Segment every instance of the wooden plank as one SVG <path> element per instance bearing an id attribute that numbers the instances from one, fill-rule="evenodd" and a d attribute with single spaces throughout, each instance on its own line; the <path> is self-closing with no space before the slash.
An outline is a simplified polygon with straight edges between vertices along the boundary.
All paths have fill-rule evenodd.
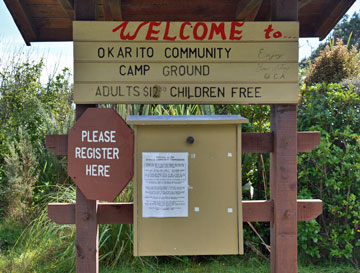
<path id="1" fill-rule="evenodd" d="M 74 29 L 74 41 L 106 41 L 111 42 L 131 40 L 134 41 L 154 41 L 152 42 L 171 40 L 178 42 L 194 42 L 199 41 L 206 42 L 225 41 L 268 42 L 297 42 L 299 35 L 299 22 L 170 22 L 100 22 L 82 22 L 74 21 L 73 27 Z M 273 35 L 277 31 L 281 32 L 281 36 Z M 265 32 L 265 29 L 270 30 Z"/>
<path id="2" fill-rule="evenodd" d="M 243 201 L 243 221 L 246 222 L 268 222 L 273 220 L 273 214 L 274 216 L 273 208 L 274 210 L 274 205 L 272 200 L 255 200 L 253 201 L 249 200 L 245 200 L 247 201 Z"/>
<path id="3" fill-rule="evenodd" d="M 320 200 L 316 200 L 312 199 L 308 200 L 304 199 L 298 199 L 297 202 L 297 217 L 298 221 L 310 221 L 314 219 L 321 214 L 322 214 L 322 201 Z"/>
<path id="4" fill-rule="evenodd" d="M 99 205 L 98 216 L 98 224 L 105 224 L 114 222 L 114 224 L 132 224 L 133 222 L 133 203 L 102 203 Z"/>
<path id="5" fill-rule="evenodd" d="M 133 224 L 133 203 L 98 203 L 98 216 L 97 214 L 98 224 Z M 243 218 L 243 222 L 268 222 L 273 220 L 273 201 L 269 200 L 256 200 L 252 201 L 246 200 L 242 202 Z M 48 217 L 57 224 L 75 224 L 75 203 L 48 203 Z M 297 221 L 310 221 L 314 219 L 322 213 L 322 201 L 317 199 L 302 200 L 298 199 L 297 202 Z"/>
<path id="6" fill-rule="evenodd" d="M 74 0 L 74 2 L 75 20 L 88 21 L 96 21 L 98 17 L 98 11 L 97 0 Z"/>
<path id="7" fill-rule="evenodd" d="M 320 132 L 298 132 L 297 135 L 297 151 L 300 152 L 309 152 L 311 151 L 320 144 L 320 138 L 321 140 Z"/>
<path id="8" fill-rule="evenodd" d="M 45 139 L 45 144 L 47 149 L 51 151 L 57 155 L 67 155 L 68 139 L 68 135 L 47 135 Z"/>
<path id="9" fill-rule="evenodd" d="M 58 34 L 58 30 L 62 31 L 63 29 L 67 29 L 72 28 L 72 19 L 68 18 L 33 18 L 34 25 L 39 29 L 39 33 L 43 31 L 43 29 L 52 29 L 50 30 Z"/>
<path id="10" fill-rule="evenodd" d="M 273 152 L 273 142 L 274 140 L 273 133 L 262 133 L 242 132 L 242 153 L 269 153 Z M 297 152 L 309 152 L 313 149 L 320 144 L 320 132 L 297 132 Z M 45 142 L 46 148 L 58 155 L 67 155 L 67 135 L 47 135 Z"/>
<path id="11" fill-rule="evenodd" d="M 136 43 L 128 42 L 76 42 L 74 45 L 74 58 L 75 62 L 118 63 L 148 62 L 152 63 L 157 62 L 165 63 L 178 62 L 187 63 L 191 62 L 204 63 L 208 62 L 217 63 L 226 63 L 249 62 L 257 63 L 261 62 L 268 63 L 298 63 L 298 42 L 280 42 L 268 43 L 265 47 L 264 44 L 252 42 L 244 43 L 235 43 L 217 42 L 210 46 L 201 42 L 194 42 L 185 45 L 171 42 L 160 42 L 156 44 L 149 42 Z M 139 46 L 144 47 L 148 49 L 149 55 L 142 56 L 138 50 Z M 209 57 L 204 58 L 205 54 Z"/>
<path id="12" fill-rule="evenodd" d="M 76 204 L 74 203 L 48 203 L 48 217 L 57 224 L 75 224 L 75 208 Z"/>
<path id="13" fill-rule="evenodd" d="M 145 102 L 156 104 L 160 103 L 167 104 L 176 104 L 180 103 L 189 104 L 214 104 L 218 103 L 241 104 L 251 104 L 288 103 L 297 102 L 298 97 L 297 93 L 298 83 L 283 83 L 279 84 L 271 83 L 249 83 L 227 84 L 225 83 L 221 84 L 215 83 L 199 84 L 191 83 L 187 84 L 177 83 L 165 83 L 161 84 L 153 83 L 140 83 L 136 84 L 131 82 L 125 83 L 114 83 L 104 82 L 102 83 L 75 83 L 74 87 L 77 91 L 74 95 L 75 102 L 80 103 L 114 103 L 141 104 Z M 289 90 L 293 90 L 293 92 L 284 92 Z"/>
<path id="14" fill-rule="evenodd" d="M 217 82 L 228 83 L 298 83 L 298 63 L 228 63 L 224 64 L 220 63 L 203 63 L 199 65 L 195 63 L 180 64 L 176 63 L 167 63 L 169 64 L 139 62 L 135 64 L 101 63 L 88 63 L 74 63 L 74 79 L 75 83 L 107 82 L 116 83 L 129 83 L 133 82 L 138 83 L 152 83 L 156 84 L 171 83 L 196 83 L 200 82 L 205 83 L 213 83 Z"/>
<path id="15" fill-rule="evenodd" d="M 238 3 L 235 18 L 237 19 L 235 20 L 248 21 L 254 21 L 257 15 L 262 4 L 263 0 L 240 0 Z"/>
<path id="16" fill-rule="evenodd" d="M 69 0 L 58 0 L 59 3 L 66 13 L 67 14 L 69 18 L 74 19 L 75 15 L 74 8 L 74 3 L 70 3 L 72 2 Z"/>
<path id="17" fill-rule="evenodd" d="M 30 42 L 35 41 L 37 40 L 36 30 L 33 25 L 32 22 L 31 18 L 28 13 L 28 10 L 25 9 L 20 0 L 3 0 L 6 5 L 18 27 L 24 40 L 26 44 L 26 45 L 30 46 Z"/>
<path id="18" fill-rule="evenodd" d="M 46 5 L 56 5 L 58 4 L 58 0 L 25 0 L 26 4 L 35 5 L 33 4 L 37 5 L 41 4 Z"/>
<path id="19" fill-rule="evenodd" d="M 98 248 L 98 224 L 97 215 L 98 205 L 98 201 L 94 200 L 90 200 L 86 199 L 82 193 L 79 188 L 77 188 L 76 195 L 75 223 L 76 225 L 76 273 L 98 273 L 98 255 L 99 257 Z"/>
<path id="20" fill-rule="evenodd" d="M 330 5 L 325 9 L 321 19 L 320 27 L 317 29 L 316 34 L 320 39 L 321 40 L 323 40 L 327 35 L 340 19 L 344 16 L 346 12 L 352 5 L 355 1 L 356 0 L 335 0 L 334 2 L 333 0 L 333 5 Z M 334 7 L 335 4 L 335 9 Z"/>
<path id="21" fill-rule="evenodd" d="M 274 150 L 270 157 L 270 196 L 274 203 L 274 218 L 270 225 L 271 229 L 271 272 L 282 273 L 297 272 L 297 209 L 296 205 L 297 195 L 297 131 L 296 105 L 276 105 L 271 107 L 271 130 L 274 134 Z M 288 251 L 282 251 L 285 247 Z"/>
<path id="22" fill-rule="evenodd" d="M 104 0 L 104 7 L 105 5 L 109 6 L 110 12 L 111 12 L 111 16 L 114 21 L 120 21 L 124 20 L 122 18 L 121 4 L 121 0 Z"/>
<path id="23" fill-rule="evenodd" d="M 245 153 L 269 153 L 273 151 L 273 134 L 271 133 L 261 133 L 243 132 L 242 135 L 242 152 Z"/>
<path id="24" fill-rule="evenodd" d="M 298 6 L 299 10 L 305 7 L 313 1 L 311 0 L 300 0 Z"/>
<path id="25" fill-rule="evenodd" d="M 270 117 L 271 125 L 271 130 L 274 134 L 274 152 L 270 154 L 270 197 L 274 204 L 274 219 L 270 223 L 270 237 L 271 249 L 270 260 L 272 273 L 297 273 L 297 169 L 297 105 L 272 105 Z M 271 12 L 272 20 L 277 21 L 298 21 L 298 0 L 271 0 Z"/>
<path id="26" fill-rule="evenodd" d="M 88 200 L 83 194 L 80 189 L 76 187 L 75 221 L 76 227 L 76 273 L 99 273 L 99 262 L 98 225 L 98 221 L 97 217 L 98 213 L 98 200 Z M 85 1 L 75 0 L 75 10 L 77 19 L 96 19 L 96 13 L 93 9 L 89 8 L 90 11 L 93 10 L 93 14 L 88 11 L 84 13 L 81 9 L 86 9 Z M 87 108 L 96 107 L 98 105 L 82 105 L 76 104 L 75 118 L 77 122 Z M 88 7 L 96 6 L 96 2 L 94 2 Z"/>
<path id="27" fill-rule="evenodd" d="M 109 1 L 107 0 L 103 0 L 103 12 L 105 21 L 112 21 L 114 20 L 112 16 L 111 9 L 109 3 Z"/>
<path id="28" fill-rule="evenodd" d="M 297 21 L 298 19 L 298 0 L 271 0 L 271 16 L 273 21 Z"/>
<path id="29" fill-rule="evenodd" d="M 28 12 L 32 15 L 33 18 L 68 18 L 68 15 L 60 5 L 28 5 L 27 8 Z"/>
<path id="30" fill-rule="evenodd" d="M 52 30 L 54 29 L 44 28 L 40 28 L 38 32 L 37 39 L 37 41 L 71 41 L 72 39 L 72 28 L 56 28 L 56 31 Z"/>

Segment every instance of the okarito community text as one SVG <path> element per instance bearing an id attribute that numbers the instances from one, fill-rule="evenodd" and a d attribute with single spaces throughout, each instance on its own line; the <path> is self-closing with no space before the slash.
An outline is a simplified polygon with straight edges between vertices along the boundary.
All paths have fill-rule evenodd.
<path id="1" fill-rule="evenodd" d="M 97 57 L 100 59 L 106 58 L 109 59 L 116 59 L 139 58 L 155 58 L 157 54 L 163 56 L 167 59 L 229 59 L 232 48 L 222 47 L 165 47 L 163 51 L 159 52 L 152 47 L 144 47 L 138 46 L 134 47 L 126 46 L 125 47 L 119 46 L 118 47 L 112 46 L 106 47 L 98 47 L 97 52 Z"/>

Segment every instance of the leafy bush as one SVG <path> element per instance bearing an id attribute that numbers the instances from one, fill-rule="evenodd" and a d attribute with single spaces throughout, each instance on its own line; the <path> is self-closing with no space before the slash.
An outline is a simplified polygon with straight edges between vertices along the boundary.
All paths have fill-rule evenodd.
<path id="1" fill-rule="evenodd" d="M 8 144 L 9 154 L 5 155 L 5 174 L 7 178 L 7 186 L 4 191 L 4 197 L 7 204 L 7 210 L 6 217 L 8 220 L 25 222 L 30 218 L 28 214 L 31 214 L 32 190 L 39 176 L 37 168 L 38 166 L 38 160 L 36 154 L 28 136 L 21 130 L 19 132 L 19 141 L 16 140 Z"/>
<path id="2" fill-rule="evenodd" d="M 343 79 L 339 84 L 344 88 L 350 89 L 352 88 L 355 93 L 360 94 L 360 76 L 356 76 L 352 78 Z"/>
<path id="3" fill-rule="evenodd" d="M 339 83 L 342 79 L 350 78 L 359 74 L 360 69 L 358 56 L 356 47 L 353 47 L 350 51 L 347 46 L 343 44 L 342 40 L 337 40 L 336 45 L 331 44 L 326 46 L 324 50 L 320 52 L 320 56 L 316 58 L 314 64 L 310 64 L 306 75 L 305 82 L 306 85 L 310 86 L 314 84 L 323 82 L 328 83 Z"/>
<path id="4" fill-rule="evenodd" d="M 298 156 L 298 168 L 299 194 L 302 197 L 323 199 L 323 213 L 316 222 L 304 223 L 299 226 L 299 245 L 307 254 L 317 257 L 323 257 L 346 258 L 354 264 L 359 266 L 360 250 L 360 96 L 350 88 L 344 88 L 337 84 L 319 84 L 302 90 L 302 98 L 298 112 L 298 121 L 299 131 L 321 131 L 321 145 L 310 153 L 305 153 Z M 304 240 L 304 234 L 308 237 L 308 241 Z"/>
<path id="5" fill-rule="evenodd" d="M 12 61 L 0 70 L 0 122 L 0 215 L 6 215 L 20 219 L 25 222 L 29 222 L 31 218 L 32 203 L 41 200 L 41 195 L 49 191 L 49 185 L 53 185 L 59 182 L 68 181 L 63 166 L 51 153 L 44 151 L 44 145 L 45 135 L 51 133 L 65 133 L 69 128 L 73 119 L 71 87 L 69 83 L 70 74 L 67 69 L 55 77 L 49 79 L 47 84 L 41 83 L 40 79 L 42 70 L 44 66 L 42 61 L 38 62 L 27 60 L 23 63 L 15 56 Z"/>

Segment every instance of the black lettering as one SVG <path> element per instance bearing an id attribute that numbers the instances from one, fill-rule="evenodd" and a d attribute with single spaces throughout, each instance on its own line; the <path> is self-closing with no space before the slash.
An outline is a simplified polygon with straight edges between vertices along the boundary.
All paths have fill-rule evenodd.
<path id="1" fill-rule="evenodd" d="M 101 93 L 100 88 L 98 85 L 96 92 L 96 96 L 101 96 Z"/>
<path id="2" fill-rule="evenodd" d="M 126 68 L 126 66 L 124 65 L 120 65 L 119 71 L 120 75 L 124 76 L 127 74 L 122 70 Z"/>
<path id="3" fill-rule="evenodd" d="M 109 56 L 114 57 L 113 52 L 112 52 L 114 49 L 114 47 L 110 48 L 108 46 L 108 57 L 111 57 Z"/>
<path id="4" fill-rule="evenodd" d="M 98 57 L 100 58 L 104 58 L 105 54 L 105 49 L 101 47 L 99 48 L 98 49 Z"/>
<path id="5" fill-rule="evenodd" d="M 261 98 L 261 95 L 259 95 L 261 87 L 255 87 L 255 98 Z"/>

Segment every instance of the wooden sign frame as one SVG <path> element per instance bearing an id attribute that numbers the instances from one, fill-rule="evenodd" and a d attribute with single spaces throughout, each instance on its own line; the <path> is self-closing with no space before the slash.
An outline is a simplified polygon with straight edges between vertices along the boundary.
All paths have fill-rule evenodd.
<path id="1" fill-rule="evenodd" d="M 271 196 L 269 201 L 243 201 L 243 221 L 270 221 L 270 233 L 271 253 L 270 257 L 272 273 L 297 273 L 297 221 L 310 221 L 322 213 L 322 200 L 297 200 L 297 153 L 310 151 L 320 143 L 320 132 L 297 132 L 296 102 L 275 102 L 271 107 L 271 134 L 250 133 L 242 136 L 243 142 L 248 145 L 243 148 L 242 152 L 255 152 L 270 153 L 270 186 Z M 79 189 L 77 189 L 76 204 L 49 204 L 49 218 L 60 224 L 76 224 L 76 272 L 98 273 L 98 224 L 112 223 L 121 224 L 131 224 L 133 220 L 133 204 L 98 203 L 98 201 L 86 199 Z M 298 0 L 272 0 L 269 18 L 275 21 L 298 21 Z M 97 20 L 96 8 L 97 0 L 75 0 L 75 20 Z M 66 154 L 67 147 L 66 136 L 47 136 L 47 148 L 59 154 Z M 88 107 L 97 107 L 93 104 L 77 104 L 76 111 L 77 119 Z"/>

